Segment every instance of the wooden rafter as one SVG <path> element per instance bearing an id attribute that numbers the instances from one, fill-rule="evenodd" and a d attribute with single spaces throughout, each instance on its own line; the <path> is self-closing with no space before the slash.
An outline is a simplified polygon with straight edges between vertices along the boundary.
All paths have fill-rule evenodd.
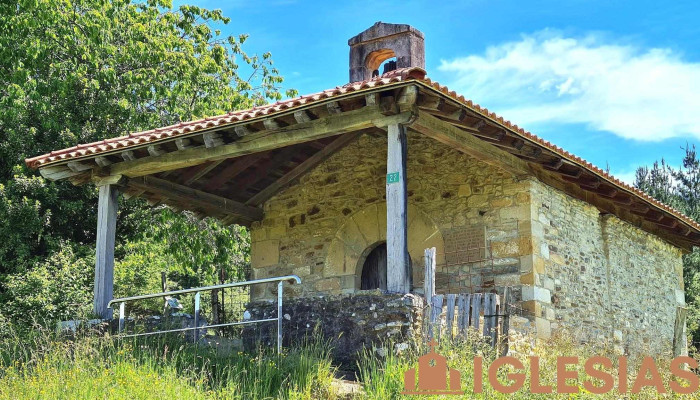
<path id="1" fill-rule="evenodd" d="M 526 162 L 503 150 L 498 149 L 491 145 L 456 127 L 451 124 L 440 119 L 425 112 L 419 112 L 418 117 L 410 126 L 412 129 L 424 134 L 452 147 L 500 169 L 504 169 L 516 175 L 520 175 L 529 173 L 529 168 Z"/>
<path id="2" fill-rule="evenodd" d="M 260 156 L 246 156 L 232 161 L 230 165 L 229 165 L 209 180 L 204 186 L 204 190 L 210 191 L 214 191 L 218 189 L 227 182 L 235 178 L 249 168 L 265 157 Z"/>
<path id="3" fill-rule="evenodd" d="M 290 162 L 294 156 L 298 154 L 298 150 L 293 147 L 288 147 L 281 150 L 274 156 L 261 162 L 254 166 L 253 170 L 246 176 L 241 179 L 236 180 L 232 182 L 233 189 L 235 192 L 242 193 L 259 181 L 270 175 L 270 172 Z"/>
<path id="4" fill-rule="evenodd" d="M 202 164 L 195 167 L 191 167 L 187 172 L 183 173 L 180 180 L 186 185 L 189 185 L 196 181 L 211 171 L 225 160 L 219 160 L 217 161 L 213 161 Z"/>
<path id="5" fill-rule="evenodd" d="M 156 194 L 160 196 L 174 201 L 184 206 L 189 206 L 208 210 L 213 214 L 224 214 L 237 215 L 249 222 L 260 220 L 263 215 L 263 211 L 259 208 L 249 206 L 233 200 L 187 187 L 173 182 L 149 176 L 131 178 L 126 183 L 127 186 L 133 188 Z"/>

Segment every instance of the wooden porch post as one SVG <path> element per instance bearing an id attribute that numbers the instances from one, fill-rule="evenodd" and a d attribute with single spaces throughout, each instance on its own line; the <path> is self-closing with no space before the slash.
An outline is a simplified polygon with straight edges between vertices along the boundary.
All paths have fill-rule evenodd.
<path id="1" fill-rule="evenodd" d="M 386 185 L 387 227 L 387 291 L 398 293 L 406 293 L 410 292 L 409 267 L 409 258 L 407 246 L 407 201 L 406 176 L 406 157 L 407 151 L 405 127 L 399 124 L 393 124 L 388 126 L 387 180 Z"/>
<path id="2" fill-rule="evenodd" d="M 118 192 L 115 185 L 104 185 L 99 187 L 98 220 L 97 227 L 96 256 L 94 298 L 94 313 L 104 319 L 112 319 L 111 309 L 108 308 L 108 303 L 113 297 L 113 281 L 114 259 L 115 236 L 117 213 L 117 198 Z"/>

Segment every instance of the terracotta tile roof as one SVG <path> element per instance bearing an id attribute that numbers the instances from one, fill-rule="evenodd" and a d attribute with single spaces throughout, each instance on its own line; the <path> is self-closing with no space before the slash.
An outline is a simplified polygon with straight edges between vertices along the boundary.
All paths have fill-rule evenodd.
<path id="1" fill-rule="evenodd" d="M 24 160 L 29 167 L 35 169 L 50 163 L 70 160 L 76 158 L 84 157 L 145 144 L 219 126 L 236 123 L 266 116 L 316 102 L 361 90 L 373 88 L 410 79 L 422 79 L 426 72 L 419 68 L 408 68 L 387 73 L 376 79 L 348 84 L 320 92 L 249 109 L 177 124 L 122 136 L 54 151 L 50 153 Z"/>
<path id="2" fill-rule="evenodd" d="M 216 116 L 122 136 L 60 150 L 24 160 L 28 166 L 35 169 L 51 163 L 84 157 L 145 144 L 192 133 L 197 131 L 259 118 L 328 99 L 338 97 L 358 91 L 411 80 L 422 84 L 446 95 L 471 110 L 506 128 L 523 139 L 550 151 L 571 162 L 578 165 L 616 186 L 642 199 L 646 202 L 669 213 L 696 230 L 700 231 L 700 224 L 673 208 L 660 202 L 640 190 L 617 179 L 603 170 L 581 158 L 572 154 L 553 144 L 544 140 L 503 118 L 426 77 L 426 72 L 420 68 L 412 67 L 391 71 L 371 80 L 350 83 L 320 92 L 249 109 Z"/>
<path id="3" fill-rule="evenodd" d="M 582 158 L 575 155 L 527 131 L 515 124 L 467 99 L 446 87 L 425 77 L 422 82 L 461 103 L 473 111 L 478 113 L 507 128 L 529 142 L 536 144 L 555 153 L 565 159 L 586 169 L 601 178 L 659 208 L 668 212 L 692 227 L 697 230 L 700 230 L 700 224 L 683 214 L 678 210 L 659 201 L 640 190 L 616 178 L 605 171 Z"/>

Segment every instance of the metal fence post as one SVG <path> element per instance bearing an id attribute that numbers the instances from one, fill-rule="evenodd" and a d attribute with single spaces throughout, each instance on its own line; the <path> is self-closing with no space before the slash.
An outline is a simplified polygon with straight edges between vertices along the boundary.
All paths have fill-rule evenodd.
<path id="1" fill-rule="evenodd" d="M 120 304 L 119 311 L 119 316 L 118 333 L 120 333 L 124 330 L 125 326 L 125 302 L 121 302 Z"/>
<path id="2" fill-rule="evenodd" d="M 282 318 L 283 286 L 283 281 L 278 281 L 278 308 L 277 341 L 277 350 L 278 354 L 281 354 L 282 344 Z"/>
<path id="3" fill-rule="evenodd" d="M 197 343 L 199 339 L 199 331 L 198 327 L 199 327 L 200 308 L 201 292 L 196 292 L 195 297 L 194 321 L 194 342 Z"/>

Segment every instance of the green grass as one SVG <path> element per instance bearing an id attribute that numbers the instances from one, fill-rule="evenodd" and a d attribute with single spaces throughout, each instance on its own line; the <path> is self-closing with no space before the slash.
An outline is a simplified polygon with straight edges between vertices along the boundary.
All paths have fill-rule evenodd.
<path id="1" fill-rule="evenodd" d="M 85 335 L 70 341 L 56 337 L 52 332 L 39 330 L 29 333 L 11 335 L 0 342 L 0 399 L 272 399 L 336 399 L 332 384 L 335 371 L 330 360 L 329 344 L 318 340 L 310 341 L 292 349 L 287 349 L 280 358 L 270 349 L 261 349 L 252 353 L 218 354 L 211 348 L 184 343 L 176 338 L 125 339 L 121 340 Z M 569 395 L 533 395 L 529 393 L 527 380 L 524 389 L 512 395 L 495 392 L 488 383 L 486 369 L 497 354 L 476 335 L 465 340 L 452 342 L 443 341 L 436 350 L 447 357 L 448 367 L 460 370 L 462 387 L 467 398 L 507 399 L 514 398 L 578 398 L 615 399 L 620 398 L 659 399 L 656 393 L 649 390 L 639 395 L 622 396 L 615 391 L 603 396 L 595 396 L 585 392 Z M 447 397 L 403 396 L 403 373 L 409 368 L 416 367 L 418 357 L 426 352 L 424 344 L 417 344 L 398 355 L 391 353 L 380 359 L 368 350 L 359 358 L 359 376 L 364 386 L 364 393 L 358 398 L 375 399 L 443 399 Z M 541 356 L 541 380 L 543 384 L 556 385 L 556 357 L 560 355 L 575 355 L 583 359 L 600 351 L 561 339 L 539 342 L 535 347 L 521 346 L 514 349 L 516 357 L 528 366 L 528 355 Z M 472 360 L 476 355 L 484 358 L 484 394 L 473 394 L 474 371 Z M 664 370 L 665 361 L 659 361 L 660 370 Z M 664 373 L 664 381 L 668 382 L 668 373 Z M 684 398 L 667 394 L 667 398 Z M 504 371 L 499 377 L 504 381 Z"/>
<path id="2" fill-rule="evenodd" d="M 0 343 L 2 362 L 0 369 L 0 398 L 5 399 L 261 399 L 271 398 L 302 399 L 332 398 L 331 385 L 334 372 L 328 353 L 328 346 L 319 342 L 310 342 L 296 349 L 287 350 L 280 358 L 272 351 L 262 349 L 254 353 L 217 354 L 212 348 L 183 343 L 173 338 L 126 339 L 120 340 L 96 337 L 82 337 L 74 341 L 59 341 L 50 333 L 36 334 L 30 341 L 11 338 Z"/>

